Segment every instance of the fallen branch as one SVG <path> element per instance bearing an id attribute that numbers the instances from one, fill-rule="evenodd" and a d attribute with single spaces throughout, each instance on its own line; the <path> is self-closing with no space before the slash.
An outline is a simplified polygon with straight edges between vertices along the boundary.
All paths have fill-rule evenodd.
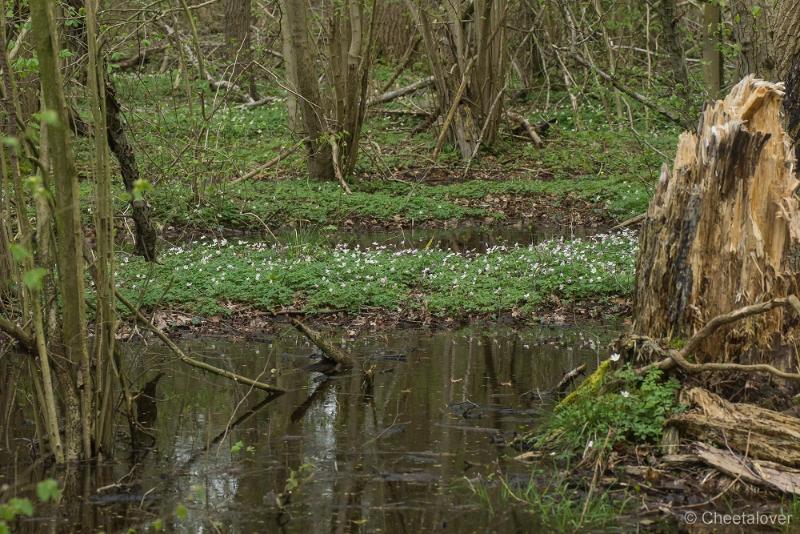
<path id="1" fill-rule="evenodd" d="M 395 90 L 386 92 L 367 101 L 367 107 L 389 102 L 396 99 L 413 93 L 419 90 L 427 87 L 433 84 L 434 80 L 433 76 L 424 78 L 407 86 L 402 87 Z"/>
<path id="2" fill-rule="evenodd" d="M 443 147 L 447 132 L 461 102 L 462 97 L 466 89 L 469 79 L 469 75 L 477 57 L 473 56 L 467 64 L 462 75 L 462 79 L 453 99 L 451 106 L 443 122 L 435 147 L 432 157 L 434 163 Z"/>
<path id="3" fill-rule="evenodd" d="M 783 379 L 800 381 L 800 374 L 782 371 L 769 364 L 708 363 L 692 363 L 687 359 L 700 345 L 704 341 L 721 327 L 741 320 L 754 315 L 762 314 L 780 307 L 793 309 L 800 317 L 800 299 L 793 295 L 786 297 L 776 298 L 766 302 L 750 305 L 716 317 L 710 321 L 694 335 L 680 351 L 674 350 L 667 350 L 668 357 L 642 368 L 638 372 L 642 374 L 654 368 L 665 370 L 673 369 L 676 365 L 688 373 L 693 374 L 711 371 L 735 371 L 747 373 L 768 373 Z"/>
<path id="4" fill-rule="evenodd" d="M 34 354 L 37 352 L 36 347 L 35 339 L 21 328 L 9 320 L 3 317 L 0 317 L 0 331 L 2 331 L 17 341 L 26 351 Z"/>
<path id="5" fill-rule="evenodd" d="M 352 367 L 355 363 L 353 358 L 344 351 L 337 348 L 332 344 L 322 335 L 318 332 L 310 328 L 297 318 L 291 317 L 290 322 L 313 343 L 320 349 L 327 358 L 344 367 Z"/>
<path id="6" fill-rule="evenodd" d="M 586 370 L 586 364 L 581 364 L 581 365 L 570 371 L 566 373 L 555 387 L 555 391 L 562 393 L 580 376 L 584 374 Z"/>
<path id="7" fill-rule="evenodd" d="M 350 195 L 352 192 L 344 178 L 341 168 L 339 154 L 339 146 L 336 140 L 333 136 L 329 136 L 329 142 L 331 149 L 332 161 L 335 175 L 344 190 Z"/>
<path id="8" fill-rule="evenodd" d="M 538 134 L 535 129 L 525 117 L 509 110 L 504 113 L 509 119 L 522 125 L 532 140 L 535 146 L 539 147 L 543 146 L 543 142 L 541 138 Z"/>
<path id="9" fill-rule="evenodd" d="M 641 214 L 636 216 L 635 216 L 624 221 L 616 225 L 609 230 L 616 231 L 636 224 L 642 221 L 646 218 L 646 214 Z"/>
<path id="10" fill-rule="evenodd" d="M 283 150 L 279 154 L 269 161 L 264 164 L 259 166 L 243 175 L 230 181 L 230 183 L 235 183 L 252 178 L 258 174 L 274 166 L 284 159 L 298 150 L 307 139 L 303 139 L 291 147 Z"/>
<path id="11" fill-rule="evenodd" d="M 139 322 L 158 337 L 182 362 L 193 367 L 227 378 L 236 382 L 248 385 L 261 390 L 273 393 L 285 393 L 283 389 L 261 382 L 248 378 L 233 372 L 218 368 L 207 363 L 192 358 L 187 355 L 165 334 L 159 328 L 154 325 L 131 303 L 120 293 L 115 288 L 115 295 L 120 302 L 131 311 Z"/>

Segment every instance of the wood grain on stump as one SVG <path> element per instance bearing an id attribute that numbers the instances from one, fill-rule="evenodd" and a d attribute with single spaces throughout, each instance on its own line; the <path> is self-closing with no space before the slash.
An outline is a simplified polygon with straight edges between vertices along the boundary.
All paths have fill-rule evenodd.
<path id="1" fill-rule="evenodd" d="M 800 268 L 800 209 L 794 151 L 782 124 L 783 85 L 766 82 L 749 76 L 736 85 L 725 99 L 708 105 L 702 115 L 696 133 L 687 132 L 680 135 L 673 170 L 664 167 L 641 232 L 634 305 L 634 333 L 655 338 L 687 339 L 713 317 L 747 305 L 798 292 Z M 798 320 L 788 311 L 777 309 L 721 330 L 703 343 L 695 356 L 698 361 L 733 361 L 743 363 L 762 361 L 787 365 L 790 361 L 776 362 L 796 350 L 778 350 L 791 346 L 798 333 Z"/>

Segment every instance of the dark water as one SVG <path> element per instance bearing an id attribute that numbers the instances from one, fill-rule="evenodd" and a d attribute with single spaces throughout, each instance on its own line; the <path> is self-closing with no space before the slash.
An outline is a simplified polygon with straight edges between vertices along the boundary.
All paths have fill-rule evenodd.
<path id="1" fill-rule="evenodd" d="M 516 432 L 534 427 L 549 408 L 549 399 L 536 393 L 553 387 L 565 371 L 584 363 L 594 366 L 618 328 L 612 327 L 531 328 L 519 331 L 490 328 L 441 332 L 398 330 L 345 343 L 370 371 L 371 380 L 360 370 L 328 378 L 306 368 L 315 361 L 314 348 L 292 330 L 260 343 L 205 339 L 184 341 L 184 349 L 218 366 L 274 382 L 289 392 L 269 402 L 264 394 L 182 366 L 158 345 L 127 345 L 132 374 L 140 385 L 163 371 L 154 393 L 156 402 L 139 405 L 156 440 L 140 435 L 141 444 L 154 446 L 131 458 L 127 446 L 127 425 L 120 424 L 120 450 L 114 462 L 95 467 L 74 468 L 69 472 L 28 468 L 27 444 L 12 437 L 1 445 L 2 484 L 22 483 L 51 476 L 68 481 L 61 506 L 39 508 L 39 517 L 21 522 L 21 531 L 125 532 L 129 528 L 153 531 L 153 523 L 161 521 L 166 529 L 184 532 L 530 532 L 533 519 L 524 509 L 512 506 L 491 516 L 469 489 L 467 481 L 501 471 L 510 477 L 526 475 L 526 466 L 512 459 L 517 451 L 504 445 Z M 294 479 L 300 484 L 287 495 Z"/>

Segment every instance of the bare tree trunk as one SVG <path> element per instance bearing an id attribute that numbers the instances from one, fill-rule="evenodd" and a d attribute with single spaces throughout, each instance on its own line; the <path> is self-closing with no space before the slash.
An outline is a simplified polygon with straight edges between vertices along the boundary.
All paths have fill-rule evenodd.
<path id="1" fill-rule="evenodd" d="M 57 256 L 58 276 L 62 306 L 62 341 L 72 377 L 80 396 L 80 407 L 71 406 L 73 411 L 66 411 L 73 424 L 68 424 L 68 430 L 73 430 L 75 413 L 80 413 L 80 446 L 78 451 L 73 441 L 76 437 L 68 432 L 66 456 L 68 460 L 77 459 L 81 452 L 86 459 L 92 457 L 91 427 L 93 388 L 90 370 L 85 317 L 83 245 L 83 234 L 80 221 L 80 198 L 77 173 L 70 144 L 67 109 L 57 59 L 59 50 L 50 2 L 46 0 L 34 0 L 30 2 L 33 33 L 37 53 L 44 106 L 43 117 L 47 124 L 48 161 L 55 183 L 54 207 L 57 236 Z M 67 383 L 71 381 L 59 373 L 65 393 L 69 399 Z"/>
<path id="2" fill-rule="evenodd" d="M 735 0 L 731 3 L 733 24 L 733 36 L 741 49 L 740 53 L 737 58 L 737 74 L 739 79 L 751 74 L 766 80 L 775 81 L 775 65 L 772 34 L 773 27 L 772 20 L 774 14 L 770 5 L 774 3 L 766 0 Z"/>
<path id="3" fill-rule="evenodd" d="M 506 0 L 476 0 L 472 2 L 459 1 L 447 3 L 444 12 L 417 0 L 405 0 L 421 31 L 437 92 L 439 112 L 445 117 L 433 157 L 438 156 L 442 141 L 447 137 L 458 149 L 464 161 L 471 160 L 480 144 L 491 145 L 495 138 L 503 112 L 502 95 L 505 89 L 508 57 L 505 30 L 508 7 Z M 442 35 L 437 35 L 433 28 L 438 28 Z"/>
<path id="4" fill-rule="evenodd" d="M 720 92 L 723 81 L 723 70 L 724 66 L 721 49 L 720 27 L 721 21 L 721 7 L 715 2 L 709 1 L 705 4 L 703 18 L 703 26 L 704 30 L 703 49 L 704 75 L 705 86 L 710 98 L 716 99 L 720 96 Z"/>
<path id="5" fill-rule="evenodd" d="M 676 90 L 684 104 L 683 111 L 686 116 L 691 109 L 691 98 L 689 74 L 685 57 L 685 53 L 680 32 L 676 0 L 661 0 L 658 5 L 658 12 L 661 22 L 665 46 L 669 55 L 670 65 L 676 86 Z"/>
<path id="6" fill-rule="evenodd" d="M 226 41 L 227 57 L 232 66 L 231 79 L 242 87 L 241 75 L 247 70 L 249 81 L 249 94 L 254 100 L 258 98 L 255 83 L 255 79 L 251 65 L 253 55 L 251 46 L 250 29 L 252 22 L 251 0 L 224 0 L 224 32 Z"/>
<path id="7" fill-rule="evenodd" d="M 793 294 L 800 290 L 800 203 L 794 194 L 799 184 L 794 175 L 796 161 L 781 122 L 782 91 L 778 85 L 748 77 L 735 86 L 725 100 L 709 105 L 702 115 L 699 132 L 681 134 L 672 173 L 665 166 L 641 232 L 634 309 L 634 333 L 654 338 L 688 339 L 712 318 L 743 306 Z M 800 331 L 800 324 L 792 312 L 780 308 L 721 329 L 705 339 L 691 355 L 698 362 L 769 363 L 779 368 L 796 365 L 795 342 Z"/>
<path id="8" fill-rule="evenodd" d="M 324 121 L 324 110 L 320 96 L 320 89 L 311 52 L 312 45 L 309 34 L 309 23 L 307 15 L 308 8 L 306 0 L 282 0 L 283 24 L 287 25 L 284 34 L 288 44 L 285 50 L 285 62 L 292 65 L 291 69 L 296 77 L 297 107 L 304 129 L 302 133 L 307 139 L 306 144 L 308 152 L 307 163 L 309 174 L 315 179 L 330 180 L 335 178 L 330 144 L 326 138 L 328 134 Z"/>
<path id="9" fill-rule="evenodd" d="M 402 0 L 388 0 L 383 3 L 377 17 L 375 25 L 375 41 L 376 51 L 379 56 L 394 61 L 400 61 L 403 57 L 410 44 L 415 38 L 416 30 L 408 11 Z"/>

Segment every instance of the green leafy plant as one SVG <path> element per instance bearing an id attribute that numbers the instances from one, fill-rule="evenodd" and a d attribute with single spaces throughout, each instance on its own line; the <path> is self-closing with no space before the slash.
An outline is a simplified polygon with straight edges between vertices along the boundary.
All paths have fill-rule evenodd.
<path id="1" fill-rule="evenodd" d="M 610 435 L 609 446 L 621 441 L 654 442 L 660 439 L 664 423 L 670 415 L 678 413 L 683 409 L 676 397 L 681 384 L 673 378 L 665 379 L 662 371 L 655 369 L 643 377 L 638 376 L 632 368 L 627 366 L 606 376 L 603 384 L 594 392 L 576 396 L 573 402 L 557 408 L 548 423 L 545 432 L 534 437 L 532 441 L 534 447 L 561 448 L 566 455 L 588 447 L 601 447 L 605 441 L 606 436 Z"/>
<path id="2" fill-rule="evenodd" d="M 11 532 L 9 524 L 20 517 L 31 517 L 34 512 L 34 507 L 32 502 L 27 498 L 13 498 L 5 503 L 0 503 L 0 534 L 8 534 Z M 36 494 L 38 499 L 41 503 L 56 502 L 60 500 L 61 494 L 57 481 L 52 479 L 47 479 L 38 483 L 36 487 Z"/>

